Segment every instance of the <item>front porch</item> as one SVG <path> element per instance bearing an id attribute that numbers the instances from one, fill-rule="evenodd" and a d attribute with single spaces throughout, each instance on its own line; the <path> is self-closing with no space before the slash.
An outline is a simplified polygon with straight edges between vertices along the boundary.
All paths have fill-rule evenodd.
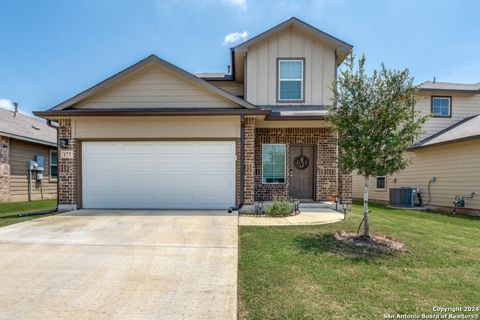
<path id="1" fill-rule="evenodd" d="M 339 152 L 336 142 L 336 134 L 323 122 L 318 121 L 319 127 L 301 127 L 302 123 L 294 123 L 295 127 L 255 127 L 255 121 L 246 121 L 244 128 L 245 132 L 245 192 L 243 212 L 257 212 L 259 206 L 266 205 L 276 197 L 284 197 L 289 199 L 296 200 L 305 206 L 317 206 L 326 208 L 343 210 L 343 204 L 351 205 L 351 175 L 341 172 L 337 165 L 337 157 Z"/>

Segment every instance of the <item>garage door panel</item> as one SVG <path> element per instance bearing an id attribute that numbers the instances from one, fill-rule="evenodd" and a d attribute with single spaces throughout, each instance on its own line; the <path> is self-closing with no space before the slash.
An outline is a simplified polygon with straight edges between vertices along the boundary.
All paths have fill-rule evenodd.
<path id="1" fill-rule="evenodd" d="M 112 174 L 95 174 L 89 176 L 92 177 L 88 179 L 83 181 L 83 184 L 85 189 L 89 189 L 93 188 L 97 191 L 95 192 L 100 192 L 103 190 L 115 190 L 119 180 L 117 176 Z"/>
<path id="2" fill-rule="evenodd" d="M 188 154 L 191 154 L 193 149 L 197 146 L 195 144 L 186 142 L 180 143 L 182 144 L 167 142 L 163 142 L 158 145 L 158 148 L 161 153 L 162 154 L 166 156 L 176 156 Z"/>
<path id="3" fill-rule="evenodd" d="M 142 172 L 147 171 L 151 172 L 151 171 L 156 169 L 157 165 L 154 159 L 143 158 L 145 159 L 124 158 L 123 165 L 124 166 L 123 171 L 133 171 Z"/>
<path id="4" fill-rule="evenodd" d="M 84 142 L 82 152 L 83 207 L 88 208 L 120 208 L 223 209 L 233 206 L 235 202 L 235 142 L 195 142 L 173 141 L 163 142 L 153 141 L 151 142 Z"/>
<path id="5" fill-rule="evenodd" d="M 186 160 L 182 160 L 173 158 L 171 159 L 158 159 L 157 164 L 157 169 L 161 172 L 163 172 L 168 173 L 173 171 L 176 172 L 190 172 L 194 171 L 195 167 L 195 163 L 191 160 L 190 159 Z"/>
<path id="6" fill-rule="evenodd" d="M 217 159 L 213 160 L 199 160 L 197 163 L 198 172 L 207 173 L 211 172 L 212 174 L 219 173 L 231 173 L 232 171 L 232 166 L 234 163 L 230 159 L 224 160 L 220 159 Z"/>

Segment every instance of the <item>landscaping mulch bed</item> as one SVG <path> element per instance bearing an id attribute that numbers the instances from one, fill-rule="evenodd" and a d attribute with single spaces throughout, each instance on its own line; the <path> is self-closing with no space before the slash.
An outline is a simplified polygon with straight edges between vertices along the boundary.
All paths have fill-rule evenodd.
<path id="1" fill-rule="evenodd" d="M 240 213 L 240 215 L 248 217 L 252 217 L 267 218 L 281 218 L 295 216 L 300 214 L 302 212 L 300 211 L 295 211 L 288 215 L 282 216 L 280 215 L 276 216 L 268 215 L 264 212 L 260 213 Z"/>
<path id="2" fill-rule="evenodd" d="M 347 244 L 363 247 L 375 249 L 385 250 L 402 251 L 406 251 L 403 241 L 396 240 L 391 237 L 378 234 L 372 234 L 369 239 L 363 235 L 352 232 L 340 231 L 335 234 L 336 239 Z"/>

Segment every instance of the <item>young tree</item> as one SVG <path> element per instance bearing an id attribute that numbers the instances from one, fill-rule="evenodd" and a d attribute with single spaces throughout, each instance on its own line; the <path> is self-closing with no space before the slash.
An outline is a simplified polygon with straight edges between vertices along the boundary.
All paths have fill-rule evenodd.
<path id="1" fill-rule="evenodd" d="M 401 71 L 387 69 L 382 63 L 380 71 L 374 70 L 369 76 L 365 70 L 365 55 L 358 59 L 358 66 L 355 65 L 355 58 L 353 54 L 346 58 L 345 67 L 340 70 L 338 76 L 333 85 L 334 96 L 333 104 L 328 117 L 333 127 L 338 133 L 338 145 L 342 151 L 339 156 L 339 167 L 347 172 L 352 172 L 356 170 L 358 174 L 364 177 L 364 234 L 365 238 L 370 238 L 368 214 L 368 182 L 370 177 L 394 174 L 408 166 L 410 160 L 404 159 L 404 152 L 421 133 L 423 124 L 427 118 L 414 111 L 414 107 L 416 100 L 415 94 L 417 89 L 414 85 L 408 69 Z"/>

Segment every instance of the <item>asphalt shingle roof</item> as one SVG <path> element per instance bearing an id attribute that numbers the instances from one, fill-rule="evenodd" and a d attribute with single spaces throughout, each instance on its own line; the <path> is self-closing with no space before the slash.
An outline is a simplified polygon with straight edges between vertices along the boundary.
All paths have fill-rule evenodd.
<path id="1" fill-rule="evenodd" d="M 458 141 L 462 141 L 476 137 L 480 138 L 480 115 L 476 115 L 464 119 L 445 129 L 431 136 L 426 138 L 412 146 L 411 149 L 415 149 L 439 144 Z"/>
<path id="2" fill-rule="evenodd" d="M 45 121 L 17 112 L 15 116 L 14 112 L 6 109 L 0 108 L 0 135 L 22 140 L 49 145 L 56 146 L 57 139 L 56 130 L 48 126 Z"/>
<path id="3" fill-rule="evenodd" d="M 480 83 L 470 84 L 457 83 L 443 82 L 438 82 L 426 81 L 419 86 L 420 91 L 427 91 L 431 90 L 436 91 L 436 90 L 441 91 L 457 91 L 472 92 L 472 93 L 476 92 L 480 93 Z"/>

